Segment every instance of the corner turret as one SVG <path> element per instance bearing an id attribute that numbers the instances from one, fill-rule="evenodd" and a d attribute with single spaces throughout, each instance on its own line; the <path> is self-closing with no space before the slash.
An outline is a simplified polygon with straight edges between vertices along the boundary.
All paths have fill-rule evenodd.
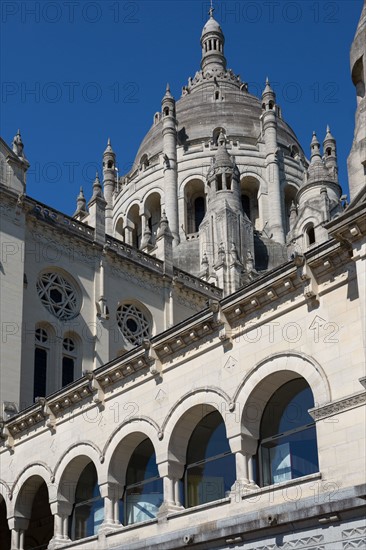
<path id="1" fill-rule="evenodd" d="M 165 191 L 165 202 L 166 214 L 173 237 L 173 243 L 175 247 L 179 242 L 178 202 L 177 163 L 177 125 L 175 107 L 175 100 L 170 91 L 169 83 L 167 84 L 166 91 L 162 101 L 162 124 L 163 146 L 164 185 Z"/>
<path id="2" fill-rule="evenodd" d="M 77 205 L 76 210 L 73 216 L 74 218 L 79 220 L 82 221 L 87 215 L 88 214 L 86 206 L 86 201 L 82 187 L 80 187 L 80 191 L 76 201 Z"/>
<path id="3" fill-rule="evenodd" d="M 338 167 L 337 158 L 336 141 L 331 133 L 329 125 L 328 125 L 326 130 L 326 134 L 325 138 L 323 142 L 323 158 L 325 165 L 336 181 L 338 181 Z"/>
<path id="4" fill-rule="evenodd" d="M 103 245 L 105 241 L 105 218 L 106 202 L 104 198 L 103 193 L 102 187 L 100 182 L 98 173 L 97 171 L 93 186 L 93 193 L 91 198 L 88 203 L 89 212 L 89 216 L 88 221 L 89 225 L 95 229 L 95 241 Z"/>
<path id="5" fill-rule="evenodd" d="M 279 158 L 278 154 L 279 150 L 277 135 L 278 126 L 277 115 L 276 96 L 270 85 L 268 76 L 266 80 L 266 85 L 262 94 L 262 113 L 261 117 L 263 138 L 264 139 L 266 159 L 266 176 L 268 188 L 269 203 L 271 204 L 271 214 L 269 222 L 270 230 L 274 241 L 284 245 L 285 240 L 283 223 L 280 173 Z"/>
<path id="6" fill-rule="evenodd" d="M 351 49 L 350 56 L 352 81 L 356 89 L 357 102 L 357 106 L 355 118 L 355 127 L 354 138 L 351 151 L 348 160 L 348 169 L 350 196 L 351 200 L 355 197 L 366 184 L 366 93 L 365 89 L 366 79 L 366 3 L 364 2 L 363 8 Z"/>
<path id="7" fill-rule="evenodd" d="M 207 212 L 199 227 L 200 251 L 200 262 L 204 269 L 204 276 L 208 281 L 216 284 L 224 289 L 225 294 L 235 291 L 250 277 L 246 269 L 246 259 L 249 253 L 254 255 L 254 241 L 252 224 L 244 213 L 241 205 L 240 174 L 234 159 L 228 152 L 225 134 L 221 132 L 218 139 L 218 147 L 207 175 L 206 183 L 207 199 Z"/>
<path id="8" fill-rule="evenodd" d="M 105 213 L 106 221 L 106 233 L 110 235 L 112 234 L 113 226 L 112 228 L 113 208 L 113 194 L 115 190 L 116 186 L 116 156 L 111 145 L 110 137 L 108 139 L 107 146 L 104 152 L 103 157 L 103 178 L 104 196 L 106 203 L 106 209 Z"/>
<path id="9" fill-rule="evenodd" d="M 323 141 L 330 150 L 331 154 L 322 156 L 320 144 L 314 131 L 311 142 L 311 161 L 306 174 L 305 182 L 298 192 L 296 197 L 298 205 L 297 216 L 295 206 L 291 208 L 289 240 L 292 245 L 296 242 L 301 251 L 305 251 L 311 247 L 326 241 L 329 237 L 324 225 L 341 212 L 341 188 L 338 183 L 338 178 L 334 167 L 335 155 L 335 141 L 328 128 L 326 139 Z"/>

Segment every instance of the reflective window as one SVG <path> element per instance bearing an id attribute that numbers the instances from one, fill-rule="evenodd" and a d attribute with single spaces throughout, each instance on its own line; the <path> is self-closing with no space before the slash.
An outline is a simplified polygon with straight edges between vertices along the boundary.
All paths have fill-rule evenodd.
<path id="1" fill-rule="evenodd" d="M 33 401 L 38 397 L 45 397 L 47 390 L 47 366 L 49 349 L 48 348 L 48 335 L 45 329 L 41 328 L 37 328 L 35 331 L 35 342 L 36 346 L 34 352 L 34 366 L 33 389 Z"/>
<path id="2" fill-rule="evenodd" d="M 311 474 L 318 471 L 318 456 L 315 423 L 307 411 L 314 406 L 313 393 L 304 379 L 299 378 L 283 385 L 272 395 L 264 411 L 261 423 L 259 453 L 258 460 L 260 481 L 262 485 L 269 485 Z"/>
<path id="3" fill-rule="evenodd" d="M 201 420 L 192 433 L 187 450 L 187 460 L 184 481 L 185 506 L 190 507 L 224 498 L 230 490 L 236 479 L 235 458 L 230 449 L 223 420 L 220 414 L 216 411 L 207 415 Z"/>
<path id="4" fill-rule="evenodd" d="M 159 476 L 154 447 L 149 439 L 146 439 L 137 446 L 130 459 L 127 470 L 126 477 L 126 484 L 120 507 L 121 520 L 124 525 L 127 525 L 149 520 L 155 518 L 159 508 L 163 501 L 163 480 Z"/>
<path id="5" fill-rule="evenodd" d="M 75 498 L 75 502 L 72 517 L 70 524 L 70 538 L 75 540 L 90 536 L 97 534 L 100 526 L 104 518 L 104 502 L 100 495 L 97 477 L 97 473 L 94 465 L 91 461 L 84 469 L 81 474 L 76 487 Z"/>
<path id="6" fill-rule="evenodd" d="M 74 375 L 76 356 L 76 346 L 74 341 L 71 337 L 66 337 L 63 341 L 63 346 L 62 369 L 62 388 L 74 381 Z"/>

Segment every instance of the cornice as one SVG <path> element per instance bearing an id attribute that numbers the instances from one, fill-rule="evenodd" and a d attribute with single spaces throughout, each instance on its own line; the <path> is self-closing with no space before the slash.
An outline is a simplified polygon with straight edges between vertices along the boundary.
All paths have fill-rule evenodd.
<path id="1" fill-rule="evenodd" d="M 327 418 L 353 409 L 362 406 L 366 404 L 366 391 L 363 391 L 354 395 L 339 399 L 332 402 L 316 408 L 309 410 L 309 413 L 315 421 L 319 421 Z"/>

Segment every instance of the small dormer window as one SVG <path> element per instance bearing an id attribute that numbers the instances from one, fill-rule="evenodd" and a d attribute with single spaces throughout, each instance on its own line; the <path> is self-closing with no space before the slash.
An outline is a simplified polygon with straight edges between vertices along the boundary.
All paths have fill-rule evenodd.
<path id="1" fill-rule="evenodd" d="M 220 96 L 220 95 L 219 91 L 216 91 L 215 94 L 215 100 L 219 100 Z"/>
<path id="2" fill-rule="evenodd" d="M 326 154 L 327 156 L 331 156 L 332 152 L 331 148 L 329 146 L 326 150 Z"/>
<path id="3" fill-rule="evenodd" d="M 273 110 L 274 104 L 273 102 L 269 102 L 269 109 L 272 110 Z"/>
<path id="4" fill-rule="evenodd" d="M 168 116 L 169 114 L 169 108 L 167 107 L 165 107 L 163 113 L 164 111 L 164 116 Z"/>

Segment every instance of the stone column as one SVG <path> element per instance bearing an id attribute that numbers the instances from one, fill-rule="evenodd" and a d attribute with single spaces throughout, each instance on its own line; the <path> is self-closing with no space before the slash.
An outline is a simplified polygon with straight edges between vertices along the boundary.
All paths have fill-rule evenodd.
<path id="1" fill-rule="evenodd" d="M 241 497 L 241 496 L 258 488 L 253 478 L 254 477 L 253 466 L 253 456 L 255 455 L 257 448 L 257 439 L 248 434 L 240 434 L 229 439 L 230 448 L 235 455 L 236 463 L 236 480 L 232 488 L 232 493 Z"/>
<path id="2" fill-rule="evenodd" d="M 68 534 L 69 521 L 69 517 L 72 512 L 72 504 L 68 502 L 64 501 L 57 501 L 50 504 L 51 513 L 53 514 L 54 518 L 54 534 L 48 546 L 48 549 L 51 550 L 55 549 L 61 546 L 70 541 Z"/>
<path id="3" fill-rule="evenodd" d="M 182 503 L 180 502 L 179 495 L 179 480 L 183 477 L 184 465 L 175 461 L 168 460 L 158 464 L 159 473 L 163 480 L 164 500 L 159 510 L 158 517 L 165 517 L 170 513 L 183 509 Z"/>
<path id="4" fill-rule="evenodd" d="M 11 550 L 24 550 L 24 537 L 26 529 L 28 528 L 29 518 L 13 517 L 8 519 L 9 528 L 11 531 Z"/>
<path id="5" fill-rule="evenodd" d="M 119 508 L 118 506 L 118 502 L 122 495 L 123 490 L 124 489 L 117 484 L 108 482 L 99 486 L 100 493 L 102 498 L 104 498 L 104 519 L 99 531 L 100 532 L 106 532 L 114 530 L 123 527 L 119 520 L 118 513 Z"/>
<path id="6" fill-rule="evenodd" d="M 266 175 L 268 190 L 268 199 L 270 207 L 269 214 L 269 224 L 274 240 L 282 244 L 285 242 L 282 213 L 281 185 L 279 164 L 278 157 L 277 130 L 277 117 L 274 109 L 272 110 L 266 110 L 263 114 L 263 124 L 266 158 Z"/>

